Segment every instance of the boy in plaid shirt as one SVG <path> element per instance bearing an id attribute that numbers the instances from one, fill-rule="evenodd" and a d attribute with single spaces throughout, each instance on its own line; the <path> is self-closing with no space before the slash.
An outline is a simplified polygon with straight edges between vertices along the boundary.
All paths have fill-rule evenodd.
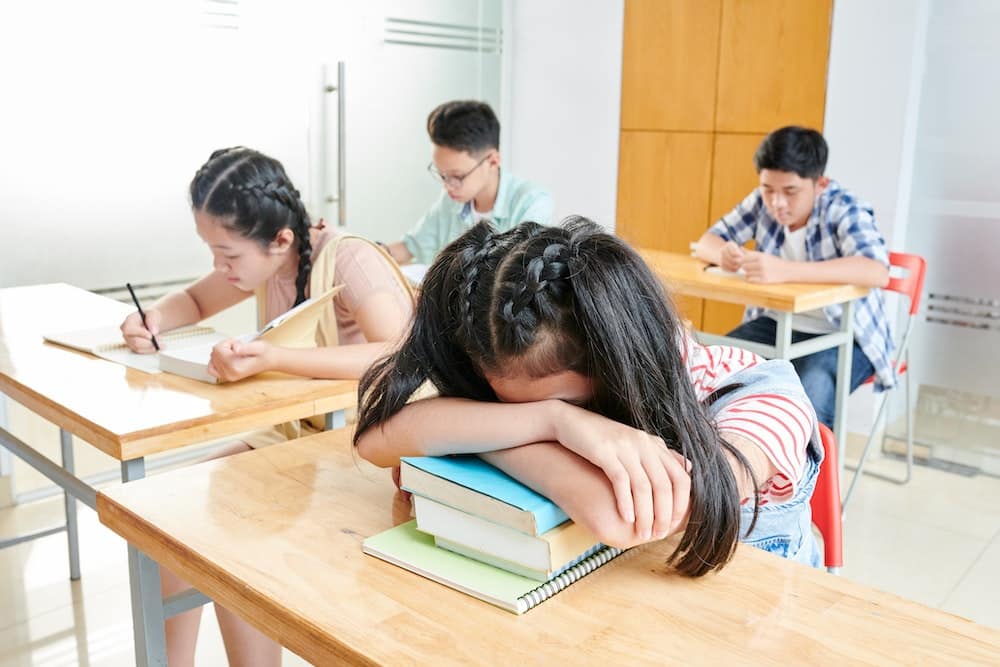
<path id="1" fill-rule="evenodd" d="M 753 157 L 761 185 L 707 231 L 697 243 L 696 256 L 730 271 L 742 270 L 748 281 L 765 283 L 794 282 L 843 283 L 879 288 L 888 284 L 889 266 L 887 246 L 876 226 L 872 207 L 824 175 L 828 152 L 824 138 L 815 130 L 789 125 L 766 136 Z M 893 345 L 881 291 L 876 289 L 855 304 L 853 325 L 855 339 L 852 359 L 851 392 L 874 373 L 876 392 L 894 385 L 895 379 L 889 356 Z M 792 361 L 821 422 L 833 427 L 837 348 L 820 351 Z M 834 305 L 793 316 L 793 343 L 839 329 L 842 306 Z M 776 315 L 761 307 L 747 307 L 743 323 L 727 335 L 765 344 L 775 344 Z M 747 251 L 742 245 L 753 238 L 757 249 Z"/>

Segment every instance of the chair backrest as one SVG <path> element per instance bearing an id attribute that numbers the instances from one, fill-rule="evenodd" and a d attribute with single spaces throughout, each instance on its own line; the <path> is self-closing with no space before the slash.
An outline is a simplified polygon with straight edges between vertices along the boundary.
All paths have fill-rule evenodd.
<path id="1" fill-rule="evenodd" d="M 904 294 L 910 298 L 910 306 L 909 315 L 915 315 L 918 311 L 926 270 L 926 261 L 922 256 L 913 254 L 897 252 L 889 252 L 890 266 L 901 268 L 907 270 L 907 275 L 900 277 L 890 277 L 888 285 L 884 289 Z"/>
<path id="2" fill-rule="evenodd" d="M 843 564 L 842 529 L 842 512 L 840 491 L 837 441 L 831 429 L 821 423 L 819 429 L 822 443 L 825 453 L 811 501 L 812 519 L 823 538 L 824 563 L 827 568 L 840 568 Z"/>

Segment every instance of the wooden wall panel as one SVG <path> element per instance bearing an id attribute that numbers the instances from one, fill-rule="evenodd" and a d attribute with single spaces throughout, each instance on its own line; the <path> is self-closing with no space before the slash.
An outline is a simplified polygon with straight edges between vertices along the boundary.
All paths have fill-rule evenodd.
<path id="1" fill-rule="evenodd" d="M 758 177 L 751 158 L 765 134 L 716 134 L 714 142 L 714 155 L 712 175 L 710 211 L 706 229 L 721 217 L 730 211 L 758 185 Z M 702 330 L 710 333 L 725 334 L 739 324 L 744 310 L 742 306 L 715 301 L 706 301 L 703 307 Z M 752 241 L 747 247 L 753 247 Z"/>
<path id="2" fill-rule="evenodd" d="M 624 239 L 637 246 L 687 253 L 691 241 L 696 240 L 703 230 L 708 209 L 711 172 L 712 135 L 706 133 L 652 132 L 622 131 L 621 136 L 618 187 L 617 231 Z"/>
<path id="3" fill-rule="evenodd" d="M 703 133 L 651 132 L 623 131 L 621 135 L 616 232 L 633 246 L 688 253 L 690 243 L 698 238 L 704 230 L 709 201 L 713 134 Z M 702 299 L 678 298 L 677 305 L 681 312 L 696 328 L 701 324 Z"/>
<path id="4" fill-rule="evenodd" d="M 713 128 L 722 0 L 629 0 L 625 6 L 622 88 L 622 129 L 702 130 L 710 132 Z"/>
<path id="5" fill-rule="evenodd" d="M 753 163 L 753 155 L 766 134 L 716 134 L 714 141 L 714 156 L 712 172 L 711 197 L 708 226 L 730 211 L 758 185 L 758 176 Z"/>
<path id="6" fill-rule="evenodd" d="M 723 0 L 715 130 L 721 132 L 768 132 L 785 125 L 800 124 L 821 130 L 823 122 L 833 0 Z"/>

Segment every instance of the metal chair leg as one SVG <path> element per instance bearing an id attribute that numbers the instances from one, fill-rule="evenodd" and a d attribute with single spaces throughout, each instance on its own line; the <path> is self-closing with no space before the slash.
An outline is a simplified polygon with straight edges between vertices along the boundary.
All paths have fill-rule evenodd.
<path id="1" fill-rule="evenodd" d="M 864 466 L 873 440 L 884 414 L 886 424 L 888 424 L 888 406 L 890 395 L 889 391 L 885 392 L 863 452 L 856 467 L 854 476 L 842 502 L 842 517 L 846 516 L 846 507 L 853 493 L 857 482 L 863 473 L 899 485 L 904 485 L 912 479 L 913 459 L 913 411 L 911 407 L 911 389 L 910 372 L 905 374 L 905 392 L 906 404 L 905 408 L 906 438 L 907 445 L 906 452 L 906 471 L 904 477 L 897 477 L 877 472 L 865 471 Z M 885 435 L 883 431 L 882 444 L 884 449 Z M 905 357 L 908 365 L 908 351 Z M 850 465 L 845 465 L 847 469 L 852 469 Z"/>
<path id="2" fill-rule="evenodd" d="M 842 500 L 841 507 L 842 518 L 846 516 L 846 509 L 853 494 L 858 481 L 864 471 L 864 467 L 872 444 L 887 407 L 888 401 L 888 391 L 882 397 L 882 398 L 864 448 L 858 462 L 857 466 L 854 468 L 855 472 L 847 491 Z M 845 464 L 845 468 L 849 469 L 852 467 Z"/>

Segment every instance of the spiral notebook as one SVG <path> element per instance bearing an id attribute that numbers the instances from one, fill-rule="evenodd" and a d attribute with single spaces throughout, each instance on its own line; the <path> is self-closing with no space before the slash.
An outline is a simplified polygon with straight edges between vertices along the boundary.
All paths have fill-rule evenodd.
<path id="1" fill-rule="evenodd" d="M 623 553 L 619 548 L 605 547 L 541 585 L 537 580 L 521 576 L 436 546 L 433 536 L 417 530 L 415 521 L 410 521 L 368 538 L 362 543 L 364 552 L 516 614 L 521 614 L 535 607 Z"/>
<path id="2" fill-rule="evenodd" d="M 109 325 L 101 327 L 45 334 L 44 339 L 49 342 L 92 354 L 101 358 L 149 373 L 161 373 L 158 354 L 140 354 L 130 351 L 123 340 L 119 325 Z M 157 335 L 157 340 L 166 347 L 178 349 L 194 346 L 211 345 L 228 338 L 210 327 L 196 325 L 183 327 Z"/>

